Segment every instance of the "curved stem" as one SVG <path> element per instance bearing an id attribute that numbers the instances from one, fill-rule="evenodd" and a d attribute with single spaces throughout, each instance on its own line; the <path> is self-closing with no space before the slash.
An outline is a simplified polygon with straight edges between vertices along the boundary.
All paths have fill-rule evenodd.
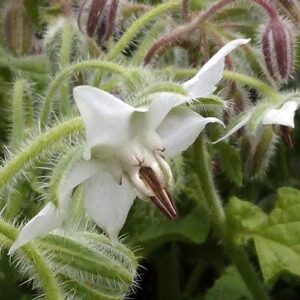
<path id="1" fill-rule="evenodd" d="M 201 186 L 206 196 L 208 204 L 215 222 L 215 227 L 222 236 L 227 254 L 228 258 L 234 263 L 236 267 L 253 297 L 253 299 L 260 300 L 267 300 L 268 298 L 261 283 L 256 275 L 255 271 L 250 263 L 244 250 L 233 242 L 231 237 L 226 234 L 225 227 L 226 218 L 222 204 L 214 186 L 212 174 L 208 164 L 208 159 L 205 141 L 203 136 L 200 136 L 193 147 L 195 160 L 196 163 L 199 167 L 197 172 Z"/>
<path id="2" fill-rule="evenodd" d="M 206 197 L 207 202 L 210 207 L 212 215 L 216 224 L 221 231 L 223 231 L 222 227 L 224 226 L 225 220 L 225 215 L 223 207 L 220 199 L 218 195 L 214 186 L 212 175 L 208 164 L 208 160 L 204 137 L 200 136 L 196 142 L 193 147 L 194 153 L 194 157 L 198 166 L 200 166 L 197 173 L 201 184 L 202 189 Z"/>
<path id="3" fill-rule="evenodd" d="M 260 92 L 266 96 L 267 96 L 270 101 L 270 102 L 277 103 L 279 99 L 279 95 L 278 94 L 272 87 L 260 80 L 243 74 L 237 72 L 225 71 L 223 77 L 228 80 L 233 80 L 243 84 L 247 85 L 256 89 Z"/>
<path id="4" fill-rule="evenodd" d="M 53 145 L 62 139 L 77 133 L 82 130 L 84 126 L 82 119 L 79 117 L 70 120 L 55 127 L 33 140 L 31 144 L 26 147 L 23 151 L 18 154 L 2 168 L 0 170 L 0 187 L 4 186 L 12 179 L 26 166 L 31 162 L 37 159 L 44 153 L 53 147 Z"/>
<path id="5" fill-rule="evenodd" d="M 105 70 L 122 75 L 123 76 L 130 81 L 131 79 L 127 71 L 127 69 L 120 66 L 114 63 L 96 60 L 90 60 L 84 61 L 67 67 L 60 72 L 54 79 L 49 87 L 47 94 L 45 95 L 44 104 L 41 113 L 40 122 L 42 127 L 46 126 L 48 121 L 54 96 L 58 88 L 63 81 L 69 76 L 77 72 L 83 71 L 87 69 L 96 69 Z"/>
<path id="6" fill-rule="evenodd" d="M 64 298 L 62 295 L 59 285 L 53 273 L 49 268 L 47 263 L 41 255 L 35 248 L 31 243 L 21 248 L 24 253 L 35 267 L 36 271 L 38 275 L 44 290 L 45 295 L 45 299 L 50 300 L 63 300 Z M 14 242 L 18 235 L 18 230 L 13 226 L 0 219 L 0 233 L 2 234 L 12 242 Z"/>
<path id="7" fill-rule="evenodd" d="M 174 93 L 185 96 L 188 96 L 188 94 L 186 90 L 184 89 L 182 85 L 175 83 L 174 83 L 167 81 L 168 82 L 163 82 L 157 83 L 150 85 L 144 89 L 143 88 L 142 92 L 138 93 L 135 98 L 140 100 L 141 102 L 141 99 L 145 99 L 146 98 L 152 94 L 162 92 L 167 92 Z"/>

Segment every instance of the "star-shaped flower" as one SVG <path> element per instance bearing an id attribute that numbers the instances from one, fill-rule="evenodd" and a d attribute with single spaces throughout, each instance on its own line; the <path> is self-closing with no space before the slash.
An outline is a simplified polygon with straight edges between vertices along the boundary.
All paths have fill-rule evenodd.
<path id="1" fill-rule="evenodd" d="M 251 132 L 251 138 L 255 144 L 255 136 L 257 135 L 259 136 L 262 130 L 261 130 L 263 126 L 272 125 L 277 125 L 291 128 L 295 128 L 294 119 L 295 113 L 299 105 L 299 101 L 293 100 L 288 100 L 276 106 L 263 104 L 255 109 L 243 114 L 242 118 L 223 136 L 219 139 L 213 143 L 217 143 L 227 138 L 236 132 L 243 127 L 252 122 L 250 121 L 254 119 L 252 127 L 255 127 L 255 132 Z"/>
<path id="2" fill-rule="evenodd" d="M 227 44 L 214 55 L 193 78 L 182 84 L 189 96 L 184 96 L 172 93 L 160 93 L 154 94 L 148 107 L 140 108 L 132 107 L 109 93 L 91 86 L 79 86 L 74 89 L 74 98 L 85 125 L 87 146 L 82 159 L 76 161 L 66 177 L 60 189 L 60 203 L 57 207 L 50 201 L 41 212 L 25 225 L 9 253 L 11 253 L 34 238 L 61 226 L 63 222 L 68 216 L 71 204 L 71 197 L 72 191 L 79 183 L 84 183 L 84 190 L 85 206 L 88 213 L 103 230 L 109 235 L 112 240 L 117 240 L 119 232 L 124 224 L 129 210 L 136 196 L 142 199 L 150 199 L 167 216 L 172 219 L 177 216 L 176 206 L 168 190 L 172 179 L 172 174 L 166 159 L 171 158 L 187 149 L 195 140 L 208 123 L 215 123 L 224 124 L 219 119 L 211 117 L 205 118 L 188 108 L 182 105 L 195 98 L 207 97 L 216 89 L 216 85 L 222 77 L 225 56 L 238 46 L 249 42 L 244 39 L 238 39 Z"/>

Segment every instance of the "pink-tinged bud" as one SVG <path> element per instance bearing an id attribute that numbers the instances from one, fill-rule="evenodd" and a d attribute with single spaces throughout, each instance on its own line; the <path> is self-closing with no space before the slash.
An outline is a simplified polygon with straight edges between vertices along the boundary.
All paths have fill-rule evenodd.
<path id="1" fill-rule="evenodd" d="M 263 31 L 262 42 L 262 49 L 266 66 L 269 73 L 272 78 L 277 81 L 283 81 L 288 79 L 291 74 L 293 70 L 294 62 L 294 37 L 291 26 L 288 22 L 284 20 L 279 17 L 275 17 L 270 19 L 270 21 L 266 26 Z"/>
<path id="2" fill-rule="evenodd" d="M 22 0 L 13 0 L 10 4 L 6 12 L 4 23 L 4 29 L 7 42 L 10 49 L 14 54 L 19 56 L 30 53 L 32 39 L 33 27 L 31 22 L 28 17 L 25 9 Z"/>
<path id="3" fill-rule="evenodd" d="M 108 40 L 113 33 L 114 32 L 119 0 L 94 0 L 89 4 L 87 0 L 85 0 L 81 6 L 78 18 L 78 24 L 81 31 L 98 42 L 101 45 L 104 41 Z"/>
<path id="4" fill-rule="evenodd" d="M 281 5 L 284 9 L 289 15 L 292 18 L 299 24 L 300 24 L 300 6 L 298 2 L 294 0 L 277 0 L 279 1 Z"/>

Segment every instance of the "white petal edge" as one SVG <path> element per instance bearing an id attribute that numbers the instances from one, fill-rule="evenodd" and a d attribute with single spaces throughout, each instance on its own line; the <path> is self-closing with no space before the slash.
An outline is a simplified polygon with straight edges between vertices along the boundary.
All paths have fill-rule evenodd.
<path id="1" fill-rule="evenodd" d="M 141 121 L 144 123 L 144 130 L 155 130 L 164 119 L 169 112 L 175 107 L 187 102 L 191 98 L 174 93 L 162 92 L 163 93 L 158 93 L 153 96 L 153 99 L 149 106 L 148 111 L 140 114 Z"/>
<path id="2" fill-rule="evenodd" d="M 84 184 L 84 190 L 85 206 L 88 213 L 102 230 L 103 229 L 108 235 L 110 239 L 115 243 L 118 239 L 118 235 L 126 220 L 128 212 L 134 201 L 136 194 L 131 186 L 124 177 L 122 179 L 122 183 L 119 185 L 109 172 L 102 168 L 97 174 L 87 180 Z"/>
<path id="3" fill-rule="evenodd" d="M 204 130 L 205 126 L 209 123 L 216 123 L 220 124 L 224 126 L 223 122 L 216 118 L 211 117 L 205 118 L 201 116 L 197 113 L 184 107 L 177 107 L 172 110 L 157 129 L 157 132 L 161 138 L 164 145 L 166 149 L 166 155 L 170 158 L 186 150 L 190 145 L 194 143 L 199 134 Z"/>
<path id="4" fill-rule="evenodd" d="M 183 83 L 183 87 L 187 90 L 192 98 L 196 98 L 205 97 L 213 93 L 216 88 L 216 84 L 220 81 L 223 75 L 224 68 L 225 62 L 225 57 L 238 46 L 248 43 L 251 39 L 237 39 L 228 43 L 224 46 L 207 62 L 204 65 L 200 70 L 194 77 L 187 81 Z"/>
<path id="5" fill-rule="evenodd" d="M 23 246 L 28 243 L 34 239 L 51 231 L 61 226 L 62 223 L 68 214 L 68 210 L 57 209 L 55 205 L 51 201 L 33 218 L 24 226 L 8 253 L 8 255 L 12 255 L 17 249 Z"/>
<path id="6" fill-rule="evenodd" d="M 297 109 L 299 105 L 299 103 L 295 101 L 288 101 L 283 104 L 279 109 L 272 109 L 268 110 L 264 116 L 262 121 L 263 125 L 276 125 L 274 124 L 287 126 L 293 128 L 294 128 L 295 124 L 294 123 L 294 118 L 295 112 Z"/>
<path id="7" fill-rule="evenodd" d="M 252 115 L 253 114 L 249 113 L 239 122 L 231 129 L 222 137 L 212 143 L 215 144 L 222 141 L 226 139 L 233 134 L 243 127 L 250 121 Z"/>
<path id="8" fill-rule="evenodd" d="M 114 145 L 127 142 L 130 138 L 131 133 L 130 126 L 130 120 L 132 113 L 136 110 L 134 108 L 109 93 L 97 88 L 89 86 L 78 86 L 74 88 L 73 93 L 76 104 L 83 119 L 85 124 L 87 143 L 90 149 L 91 147 L 103 145 Z M 85 154 L 85 157 L 89 159 L 88 149 Z"/>
<path id="9" fill-rule="evenodd" d="M 27 223 L 25 225 L 20 232 L 16 240 L 10 249 L 8 254 L 11 255 L 19 248 L 38 237 L 48 233 L 57 228 L 61 227 L 63 223 L 68 216 L 70 208 L 72 191 L 75 187 L 98 171 L 98 164 L 92 161 L 85 161 L 79 160 L 74 165 L 64 180 L 60 188 L 59 196 L 60 200 L 59 207 L 56 207 L 51 201 L 34 217 Z"/>

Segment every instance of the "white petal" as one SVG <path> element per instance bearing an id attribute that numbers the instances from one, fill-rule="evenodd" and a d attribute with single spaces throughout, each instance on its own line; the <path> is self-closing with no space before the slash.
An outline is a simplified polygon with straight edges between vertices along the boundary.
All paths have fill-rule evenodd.
<path id="1" fill-rule="evenodd" d="M 117 241 L 119 232 L 125 223 L 128 212 L 136 196 L 135 192 L 125 178 L 122 178 L 122 183 L 120 186 L 111 175 L 103 168 L 101 171 L 86 181 L 84 185 L 84 193 L 86 210 L 89 214 L 99 226 L 101 228 L 106 232 L 113 241 Z"/>
<path id="2" fill-rule="evenodd" d="M 200 70 L 194 77 L 184 83 L 183 84 L 184 88 L 188 91 L 191 97 L 195 98 L 206 97 L 212 93 L 213 93 L 216 88 L 216 84 L 221 80 L 223 73 L 225 62 L 225 57 L 233 50 L 237 47 L 247 43 L 251 40 L 247 39 L 237 39 L 228 43 L 217 52 Z"/>
<path id="3" fill-rule="evenodd" d="M 277 109 L 272 109 L 268 110 L 264 116 L 263 120 L 263 124 L 266 125 L 271 125 L 275 124 L 287 126 L 293 128 L 294 128 L 294 119 L 295 111 L 297 110 L 298 106 L 298 102 L 294 101 L 288 101 L 283 104 L 281 108 Z"/>
<path id="4" fill-rule="evenodd" d="M 251 117 L 251 113 L 249 113 L 239 122 L 231 129 L 222 137 L 217 140 L 213 142 L 213 144 L 217 143 L 226 139 L 233 134 L 246 125 L 249 121 Z"/>
<path id="5" fill-rule="evenodd" d="M 161 138 L 166 149 L 166 154 L 168 157 L 172 157 L 180 153 L 185 150 L 195 141 L 197 137 L 205 127 L 209 123 L 218 123 L 224 125 L 222 121 L 216 118 L 204 118 L 195 112 L 183 107 L 179 107 L 172 110 L 158 128 L 157 131 Z"/>
<path id="6" fill-rule="evenodd" d="M 91 148 L 95 146 L 106 145 L 115 145 L 125 143 L 127 142 L 131 135 L 130 118 L 135 109 L 112 95 L 102 90 L 89 86 L 79 86 L 74 88 L 73 93 L 75 101 L 85 124 L 88 146 Z M 85 157 L 90 156 L 86 152 Z"/>
<path id="7" fill-rule="evenodd" d="M 63 221 L 68 217 L 71 203 L 71 197 L 73 189 L 82 182 L 96 173 L 99 169 L 98 164 L 93 161 L 84 161 L 80 160 L 72 167 L 68 175 L 64 179 L 61 185 L 59 193 L 59 206 L 57 207 L 51 202 L 46 205 L 41 211 L 24 226 L 10 250 L 8 254 L 13 254 L 16 250 L 39 236 L 46 234 L 55 229 L 62 226 Z"/>
<path id="8" fill-rule="evenodd" d="M 148 111 L 143 117 L 147 128 L 145 129 L 156 129 L 170 111 L 171 110 L 175 107 L 188 101 L 191 98 L 177 94 L 173 93 L 169 93 L 163 92 L 165 93 L 159 93 L 155 94 L 153 101 L 150 103 Z"/>
<path id="9" fill-rule="evenodd" d="M 56 228 L 60 227 L 63 221 L 67 216 L 68 212 L 67 210 L 57 209 L 54 204 L 50 202 L 33 218 L 26 224 L 18 236 L 15 242 L 10 249 L 8 254 L 11 255 L 19 248 L 26 244 L 35 238 L 44 234 L 48 233 Z"/>

